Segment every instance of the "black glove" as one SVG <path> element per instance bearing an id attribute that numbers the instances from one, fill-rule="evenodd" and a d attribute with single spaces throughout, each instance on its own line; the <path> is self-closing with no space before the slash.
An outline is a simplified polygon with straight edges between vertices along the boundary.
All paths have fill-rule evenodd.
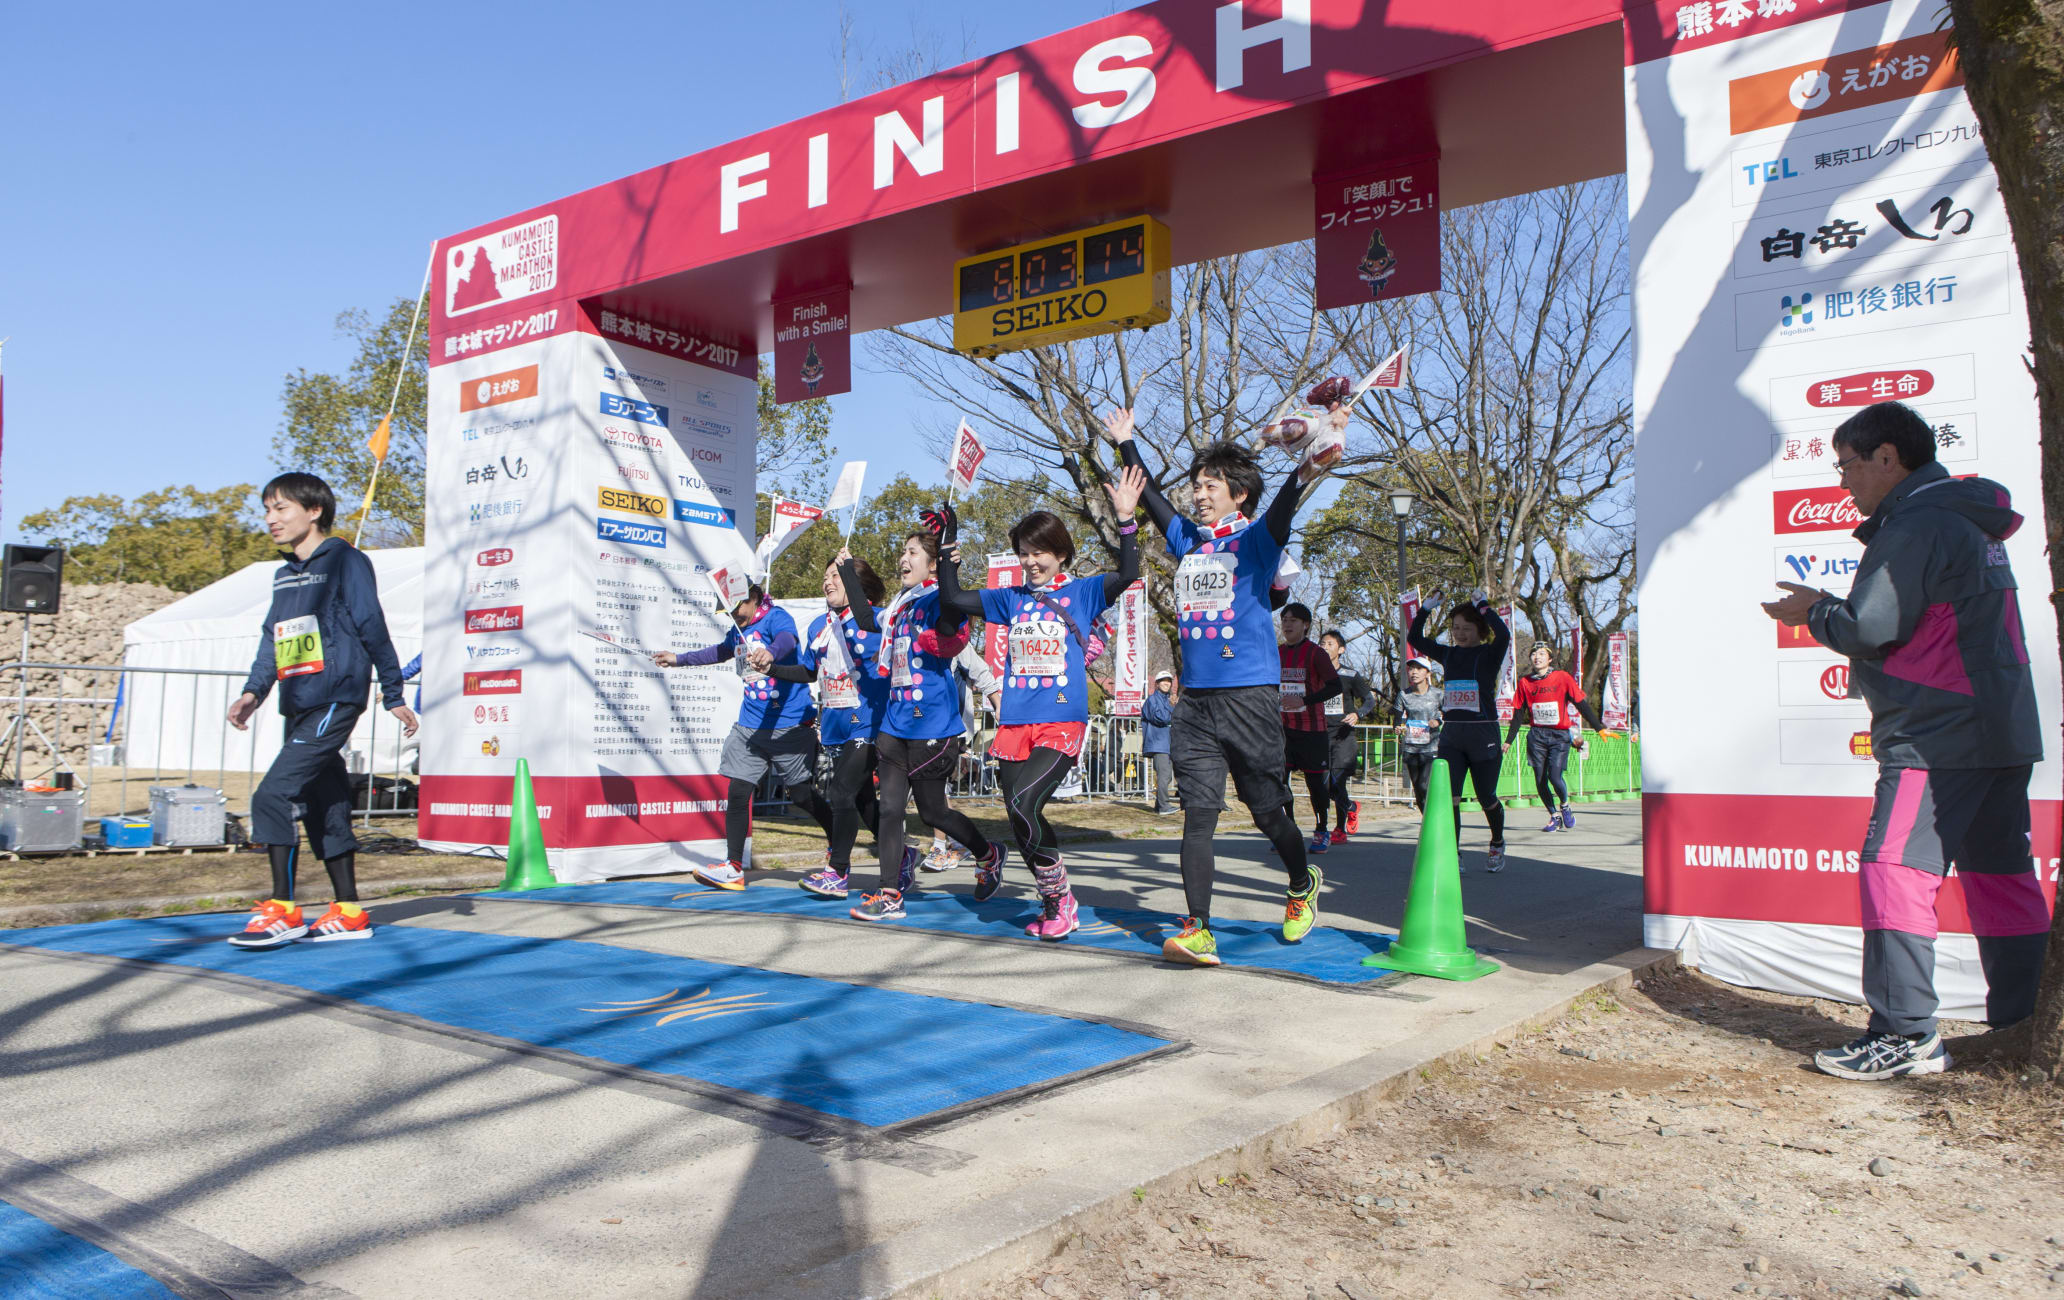
<path id="1" fill-rule="evenodd" d="M 957 541 L 957 516 L 949 502 L 942 502 L 937 510 L 926 510 L 921 513 L 921 521 L 924 529 L 938 537 L 942 547 L 950 545 Z"/>

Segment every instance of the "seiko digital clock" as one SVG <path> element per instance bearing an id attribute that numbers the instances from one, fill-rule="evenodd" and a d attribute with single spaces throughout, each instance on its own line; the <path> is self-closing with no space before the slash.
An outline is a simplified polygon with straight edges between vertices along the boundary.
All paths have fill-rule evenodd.
<path id="1" fill-rule="evenodd" d="M 963 259 L 955 264 L 954 346 L 964 354 L 983 356 L 1160 323 L 1170 317 L 1169 229 L 1150 217 L 1134 217 Z"/>

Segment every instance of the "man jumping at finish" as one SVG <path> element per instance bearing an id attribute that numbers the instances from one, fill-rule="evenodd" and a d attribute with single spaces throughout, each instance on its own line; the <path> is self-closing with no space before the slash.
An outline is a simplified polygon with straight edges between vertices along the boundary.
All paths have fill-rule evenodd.
<path id="1" fill-rule="evenodd" d="M 1181 687 L 1170 738 L 1184 823 L 1180 861 L 1189 916 L 1162 948 L 1166 960 L 1193 965 L 1221 964 L 1209 925 L 1216 857 L 1212 841 L 1222 809 L 1228 772 L 1256 824 L 1282 858 L 1289 877 L 1283 938 L 1299 942 L 1315 924 L 1322 874 L 1310 865 L 1300 832 L 1286 810 L 1293 799 L 1285 775 L 1279 660 L 1270 613 L 1270 588 L 1293 523 L 1303 484 L 1293 470 L 1259 522 L 1243 513 L 1262 495 L 1263 479 L 1253 451 L 1225 441 L 1199 451 L 1188 471 L 1194 512 L 1206 525 L 1178 515 L 1148 477 L 1141 499 L 1179 564 L 1175 585 L 1182 642 Z M 1120 409 L 1105 416 L 1106 429 L 1126 465 L 1143 468 L 1131 411 Z M 1344 429 L 1349 413 L 1336 402 L 1328 410 L 1336 429 Z"/>
<path id="2" fill-rule="evenodd" d="M 402 723 L 404 738 L 416 734 L 417 718 L 404 704 L 402 675 L 379 602 L 372 562 L 347 542 L 327 535 L 336 515 L 333 491 L 322 479 L 301 472 L 275 477 L 261 493 L 268 533 L 290 553 L 276 574 L 259 650 L 243 691 L 228 711 L 228 721 L 242 731 L 277 679 L 286 740 L 251 799 L 251 840 L 268 848 L 273 895 L 258 904 L 244 930 L 227 941 L 241 948 L 272 948 L 303 938 L 313 941 L 362 940 L 371 934 L 371 923 L 357 901 L 351 783 L 341 753 L 366 705 L 370 679 L 377 669 L 383 706 Z M 293 899 L 300 833 L 293 813 L 299 803 L 311 848 L 325 862 L 336 902 L 310 927 Z"/>
<path id="3" fill-rule="evenodd" d="M 1502 759 L 1495 702 L 1500 674 L 1511 643 L 1509 629 L 1486 600 L 1455 605 L 1449 616 L 1449 645 L 1425 636 L 1424 627 L 1431 609 L 1442 596 L 1435 590 L 1414 617 L 1408 635 L 1409 648 L 1440 665 L 1444 674 L 1442 721 L 1438 757 L 1449 764 L 1456 830 L 1459 841 L 1462 813 L 1462 783 L 1466 773 L 1491 830 L 1485 870 L 1496 874 L 1505 866 L 1504 810 L 1497 791 Z"/>
<path id="4" fill-rule="evenodd" d="M 795 665 L 798 661 L 799 637 L 793 620 L 754 583 L 730 611 L 733 624 L 721 642 L 689 652 L 656 651 L 652 658 L 660 667 L 705 666 L 734 661 L 744 686 L 738 719 L 725 739 L 718 770 L 728 781 L 725 823 L 727 859 L 720 864 L 692 869 L 697 881 L 730 892 L 745 889 L 743 864 L 753 793 L 770 769 L 778 774 L 792 803 L 817 821 L 830 840 L 835 830 L 830 810 L 816 790 L 810 770 L 811 739 L 808 718 L 812 705 L 807 684 L 775 679 L 754 664 L 754 649 L 765 649 L 762 664 Z"/>
<path id="5" fill-rule="evenodd" d="M 1315 814 L 1316 828 L 1307 849 L 1311 853 L 1326 853 L 1330 842 L 1326 831 L 1328 796 L 1329 746 L 1324 704 L 1338 696 L 1341 688 L 1332 660 L 1307 638 L 1312 619 L 1308 607 L 1292 601 L 1281 608 L 1280 617 L 1283 641 L 1279 647 L 1280 673 L 1280 704 L 1288 770 L 1302 772 Z"/>
<path id="6" fill-rule="evenodd" d="M 1586 752 L 1587 745 L 1570 713 L 1575 710 L 1599 733 L 1605 730 L 1599 715 L 1570 674 L 1553 667 L 1554 652 L 1545 641 L 1530 648 L 1528 673 L 1520 678 L 1515 691 L 1513 716 L 1500 753 L 1508 751 L 1522 724 L 1528 725 L 1527 757 L 1534 774 L 1537 792 L 1550 816 L 1544 832 L 1575 828 L 1575 817 L 1570 808 L 1564 775 L 1572 742 L 1580 755 Z"/>
<path id="7" fill-rule="evenodd" d="M 1328 791 L 1336 816 L 1330 842 L 1335 845 L 1346 843 L 1347 836 L 1358 831 L 1358 804 L 1349 797 L 1348 788 L 1355 766 L 1359 744 L 1358 724 L 1375 712 L 1376 700 L 1366 678 L 1343 665 L 1346 642 L 1341 632 L 1329 630 L 1319 640 L 1339 676 L 1340 693 L 1325 702 L 1329 733 Z M 1324 813 L 1320 817 L 1320 830 L 1324 830 Z"/>

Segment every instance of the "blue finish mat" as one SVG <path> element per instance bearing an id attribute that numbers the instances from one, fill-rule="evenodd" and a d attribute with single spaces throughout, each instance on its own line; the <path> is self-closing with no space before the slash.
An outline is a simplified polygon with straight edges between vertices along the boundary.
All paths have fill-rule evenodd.
<path id="1" fill-rule="evenodd" d="M 698 911 L 721 911 L 845 920 L 850 902 L 822 898 L 790 885 L 756 885 L 741 891 L 720 891 L 692 881 L 633 880 L 570 885 L 531 891 L 487 891 L 468 896 L 501 900 L 580 905 L 622 905 Z M 1331 984 L 1362 985 L 1393 976 L 1396 972 L 1359 965 L 1361 958 L 1386 950 L 1395 935 L 1318 926 L 1298 945 L 1283 942 L 1278 924 L 1218 918 L 1212 928 L 1224 964 L 1292 974 Z M 1037 914 L 1037 903 L 1023 897 L 997 897 L 980 903 L 964 892 L 921 893 L 907 900 L 905 920 L 871 923 L 953 934 L 1010 938 L 1038 944 L 1022 930 Z M 1080 929 L 1064 943 L 1138 954 L 1159 954 L 1163 940 L 1177 929 L 1163 913 L 1081 906 Z"/>
<path id="2" fill-rule="evenodd" d="M 12 1300 L 178 1300 L 178 1295 L 152 1277 L 97 1246 L 65 1232 L 12 1205 L 0 1201 L 0 1296 Z"/>
<path id="3" fill-rule="evenodd" d="M 363 942 L 298 943 L 257 953 L 231 948 L 222 939 L 239 928 L 234 917 L 186 916 L 0 931 L 0 943 L 197 968 L 296 987 L 334 998 L 773 1100 L 869 1126 L 893 1125 L 1136 1058 L 1171 1046 L 1162 1039 L 1096 1022 L 626 949 L 604 944 L 388 925 Z"/>

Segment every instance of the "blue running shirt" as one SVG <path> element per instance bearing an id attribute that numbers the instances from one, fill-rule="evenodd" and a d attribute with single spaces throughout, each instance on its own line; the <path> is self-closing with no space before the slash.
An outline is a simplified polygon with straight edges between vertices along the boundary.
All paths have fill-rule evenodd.
<path id="1" fill-rule="evenodd" d="M 854 739 L 872 739 L 887 698 L 890 681 L 874 672 L 881 634 L 861 631 L 849 613 L 842 613 L 839 626 L 854 673 L 851 677 L 837 673 L 837 660 L 830 648 L 826 632 L 830 617 L 829 611 L 813 620 L 799 654 L 799 662 L 818 676 L 820 739 L 825 746 L 837 746 Z M 879 625 L 880 610 L 874 611 Z"/>
<path id="2" fill-rule="evenodd" d="M 1086 721 L 1088 696 L 1085 645 L 1106 605 L 1104 576 L 1074 579 L 1036 593 L 1029 585 L 980 591 L 984 619 L 1006 630 L 1007 647 L 999 725 Z"/>
<path id="3" fill-rule="evenodd" d="M 954 678 L 950 659 L 924 654 L 917 646 L 918 636 L 936 626 L 941 611 L 938 587 L 929 584 L 897 608 L 886 634 L 888 651 L 886 663 L 878 662 L 876 673 L 885 676 L 889 687 L 888 700 L 879 731 L 906 740 L 937 740 L 959 735 L 965 730 L 961 715 L 961 692 Z"/>
<path id="4" fill-rule="evenodd" d="M 1183 639 L 1181 682 L 1184 687 L 1215 688 L 1280 684 L 1280 661 L 1268 595 L 1284 548 L 1264 522 L 1235 515 L 1215 527 L 1204 527 L 1185 516 L 1175 516 L 1166 527 L 1169 554 L 1180 562 L 1175 581 L 1179 636 Z"/>
<path id="5" fill-rule="evenodd" d="M 760 616 L 745 628 L 731 627 L 723 643 L 724 657 L 732 660 L 744 686 L 738 724 L 750 730 L 776 729 L 799 725 L 807 719 L 812 704 L 807 684 L 777 680 L 750 668 L 743 651 L 753 644 L 765 645 L 771 652 L 785 632 L 788 644 L 786 650 L 775 655 L 775 663 L 797 664 L 796 628 L 792 617 L 769 601 L 763 604 Z"/>

